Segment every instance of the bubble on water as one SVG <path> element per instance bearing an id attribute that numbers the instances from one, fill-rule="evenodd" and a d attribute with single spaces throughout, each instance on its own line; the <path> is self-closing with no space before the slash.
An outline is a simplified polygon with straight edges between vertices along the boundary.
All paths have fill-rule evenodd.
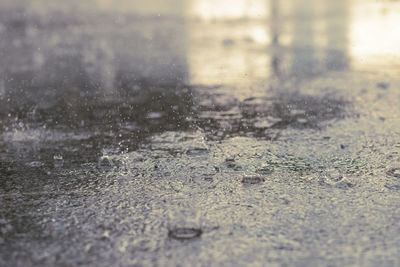
<path id="1" fill-rule="evenodd" d="M 244 175 L 242 178 L 241 182 L 244 184 L 258 184 L 264 182 L 265 180 L 263 176 L 255 175 Z"/>
<path id="2" fill-rule="evenodd" d="M 325 172 L 325 177 L 324 181 L 329 184 L 334 184 L 343 180 L 344 178 L 344 176 L 336 169 L 327 169 Z"/>
<path id="3" fill-rule="evenodd" d="M 53 163 L 55 168 L 59 168 L 63 167 L 64 163 L 64 160 L 62 156 L 63 155 L 57 154 L 53 156 Z"/>
<path id="4" fill-rule="evenodd" d="M 202 229 L 198 228 L 186 228 L 182 227 L 184 228 L 180 228 L 170 229 L 168 232 L 168 236 L 171 238 L 178 240 L 188 240 L 198 238 L 202 235 L 203 232 Z"/>
<path id="5" fill-rule="evenodd" d="M 354 182 L 352 181 L 347 177 L 342 174 L 339 170 L 333 168 L 331 169 L 327 169 L 325 172 L 322 182 L 324 184 L 330 185 L 341 189 L 346 189 L 351 188 L 355 186 Z"/>
<path id="6" fill-rule="evenodd" d="M 388 175 L 396 178 L 400 178 L 400 167 L 393 167 L 395 168 L 391 168 L 386 172 L 387 174 Z"/>

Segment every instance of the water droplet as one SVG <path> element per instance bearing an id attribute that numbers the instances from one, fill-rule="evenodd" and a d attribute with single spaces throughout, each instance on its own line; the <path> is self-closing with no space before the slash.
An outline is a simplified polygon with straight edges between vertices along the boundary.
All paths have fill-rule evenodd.
<path id="1" fill-rule="evenodd" d="M 227 157 L 225 160 L 225 162 L 234 162 L 235 161 L 234 157 Z"/>
<path id="2" fill-rule="evenodd" d="M 387 173 L 387 175 L 397 178 L 400 178 L 400 167 L 397 167 L 389 169 L 386 173 Z"/>
<path id="3" fill-rule="evenodd" d="M 186 153 L 187 155 L 195 157 L 200 156 L 200 157 L 207 156 L 208 154 L 208 149 L 204 148 L 193 148 L 186 151 Z"/>
<path id="4" fill-rule="evenodd" d="M 55 168 L 59 168 L 63 167 L 64 161 L 63 157 L 61 156 L 63 155 L 56 154 L 58 155 L 54 155 L 53 160 L 54 166 Z"/>
<path id="5" fill-rule="evenodd" d="M 233 157 L 229 157 L 225 159 L 225 166 L 228 168 L 232 169 L 236 171 L 242 170 L 242 167 L 238 164 L 236 163 L 234 158 Z"/>
<path id="6" fill-rule="evenodd" d="M 112 168 L 114 165 L 112 161 L 109 156 L 101 156 L 99 159 L 98 163 L 98 167 L 103 170 L 107 170 L 112 169 Z"/>
<path id="7" fill-rule="evenodd" d="M 245 175 L 244 177 L 243 175 L 241 182 L 244 184 L 257 184 L 261 183 L 265 181 L 264 177 L 256 175 Z"/>
<path id="8" fill-rule="evenodd" d="M 146 117 L 149 119 L 160 119 L 163 115 L 162 113 L 158 112 L 152 112 L 148 113 Z"/>
<path id="9" fill-rule="evenodd" d="M 386 184 L 385 187 L 390 190 L 394 190 L 395 191 L 400 190 L 400 184 Z"/>
<path id="10" fill-rule="evenodd" d="M 327 169 L 325 172 L 323 183 L 329 185 L 342 189 L 346 189 L 354 187 L 355 185 L 354 181 L 352 181 L 347 177 L 344 176 L 339 170 L 335 169 Z"/>
<path id="11" fill-rule="evenodd" d="M 329 184 L 340 182 L 345 177 L 336 169 L 327 169 L 325 173 L 325 182 L 327 182 Z"/>
<path id="12" fill-rule="evenodd" d="M 202 229 L 198 228 L 177 228 L 169 230 L 168 235 L 171 238 L 179 240 L 187 240 L 197 238 L 201 236 L 203 232 Z"/>
<path id="13" fill-rule="evenodd" d="M 355 186 L 356 185 L 348 181 L 344 180 L 343 180 L 339 182 L 335 185 L 338 188 L 342 189 L 346 189 L 351 188 Z"/>
<path id="14" fill-rule="evenodd" d="M 268 166 L 263 166 L 257 170 L 256 169 L 256 173 L 260 174 L 261 175 L 268 175 L 273 173 L 274 171 L 274 169 L 272 167 Z"/>
<path id="15" fill-rule="evenodd" d="M 6 93 L 6 89 L 4 80 L 1 80 L 0 83 L 0 96 L 1 100 L 5 95 Z"/>
<path id="16" fill-rule="evenodd" d="M 278 118 L 267 116 L 269 117 L 261 118 L 257 121 L 254 123 L 254 127 L 259 128 L 270 128 L 277 124 L 278 123 L 282 121 L 280 118 Z"/>
<path id="17" fill-rule="evenodd" d="M 32 167 L 41 167 L 45 164 L 43 162 L 37 161 L 34 161 L 27 163 L 27 166 Z"/>
<path id="18" fill-rule="evenodd" d="M 302 124 L 305 124 L 309 121 L 305 118 L 298 118 L 297 121 L 298 122 Z"/>
<path id="19" fill-rule="evenodd" d="M 106 230 L 102 233 L 101 238 L 101 239 L 106 240 L 106 239 L 110 239 L 110 231 L 108 230 Z"/>

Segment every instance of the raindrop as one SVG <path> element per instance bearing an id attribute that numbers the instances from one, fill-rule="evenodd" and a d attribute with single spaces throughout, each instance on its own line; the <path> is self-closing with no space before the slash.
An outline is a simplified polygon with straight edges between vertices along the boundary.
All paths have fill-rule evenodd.
<path id="1" fill-rule="evenodd" d="M 238 164 L 236 163 L 234 158 L 230 157 L 225 159 L 225 163 L 226 167 L 232 169 L 236 171 L 242 170 L 242 167 Z"/>
<path id="2" fill-rule="evenodd" d="M 102 233 L 101 238 L 101 239 L 105 240 L 110 239 L 110 231 L 108 230 L 106 230 Z"/>
<path id="3" fill-rule="evenodd" d="M 327 169 L 325 173 L 325 175 L 323 183 L 342 189 L 346 189 L 354 187 L 355 185 L 353 182 L 349 181 L 349 179 L 344 176 L 339 170 L 335 169 Z"/>
<path id="4" fill-rule="evenodd" d="M 227 157 L 225 160 L 225 162 L 234 162 L 235 161 L 234 157 Z"/>
<path id="5" fill-rule="evenodd" d="M 112 161 L 109 156 L 101 156 L 99 159 L 98 163 L 98 167 L 103 170 L 105 170 L 112 169 L 114 165 Z"/>
<path id="6" fill-rule="evenodd" d="M 102 157 L 101 155 L 98 161 L 98 167 L 101 169 L 105 170 L 109 170 L 116 166 L 115 157 L 115 155 L 119 152 L 119 148 L 103 148 L 102 151 Z"/>
<path id="7" fill-rule="evenodd" d="M 257 184 L 261 183 L 265 181 L 264 177 L 256 175 L 245 175 L 244 177 L 243 175 L 241 182 L 244 184 Z"/>
<path id="8" fill-rule="evenodd" d="M 63 155 L 56 154 L 58 155 L 54 155 L 53 160 L 54 166 L 55 168 L 59 168 L 63 167 L 64 161 L 63 157 L 61 156 Z"/>
<path id="9" fill-rule="evenodd" d="M 5 84 L 4 80 L 1 80 L 0 83 L 0 99 L 1 99 L 5 96 L 6 92 Z"/>
<path id="10" fill-rule="evenodd" d="M 387 173 L 387 175 L 397 178 L 400 178 L 400 167 L 395 167 L 397 168 L 393 168 L 389 169 L 386 173 Z"/>
<path id="11" fill-rule="evenodd" d="M 186 153 L 187 155 L 195 157 L 203 157 L 208 155 L 208 149 L 204 148 L 193 148 L 186 151 Z"/>
<path id="12" fill-rule="evenodd" d="M 348 181 L 344 180 L 343 180 L 339 182 L 335 185 L 338 188 L 342 189 L 346 189 L 351 188 L 355 186 L 356 185 Z"/>
<path id="13" fill-rule="evenodd" d="M 305 118 L 298 118 L 297 121 L 298 122 L 302 124 L 305 124 L 309 121 Z"/>
<path id="14" fill-rule="evenodd" d="M 341 150 L 342 149 L 346 149 L 348 146 L 349 145 L 341 144 L 340 145 Z"/>
<path id="15" fill-rule="evenodd" d="M 212 175 L 203 175 L 205 176 L 201 176 L 193 178 L 192 177 L 192 181 L 197 184 L 197 189 L 214 189 L 219 183 L 220 182 L 216 179 L 214 179 Z"/>
<path id="16" fill-rule="evenodd" d="M 386 184 L 385 187 L 390 190 L 396 190 L 394 191 L 400 190 L 400 184 Z"/>
<path id="17" fill-rule="evenodd" d="M 151 112 L 149 113 L 148 113 L 146 117 L 148 118 L 146 119 L 160 119 L 163 115 L 162 113 L 158 112 Z"/>
<path id="18" fill-rule="evenodd" d="M 277 124 L 278 123 L 282 121 L 280 118 L 277 118 L 268 116 L 268 117 L 260 119 L 260 120 L 254 123 L 254 127 L 259 128 L 270 128 Z"/>
<path id="19" fill-rule="evenodd" d="M 43 162 L 37 161 L 34 161 L 27 163 L 27 166 L 32 167 L 41 167 L 45 164 Z"/>
<path id="20" fill-rule="evenodd" d="M 274 169 L 272 167 L 268 166 L 263 166 L 257 170 L 256 169 L 256 173 L 260 174 L 261 175 L 268 175 L 273 173 L 274 171 Z"/>
<path id="21" fill-rule="evenodd" d="M 336 169 L 327 169 L 325 173 L 326 174 L 325 177 L 326 178 L 325 181 L 326 182 L 329 184 L 340 182 L 345 177 Z"/>
<path id="22" fill-rule="evenodd" d="M 197 238 L 201 236 L 203 232 L 200 228 L 177 228 L 169 230 L 168 235 L 171 238 L 179 240 L 187 240 Z"/>

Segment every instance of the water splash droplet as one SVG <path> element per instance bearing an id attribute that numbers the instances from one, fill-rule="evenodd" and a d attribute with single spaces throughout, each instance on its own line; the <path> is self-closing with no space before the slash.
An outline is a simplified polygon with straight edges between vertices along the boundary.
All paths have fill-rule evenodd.
<path id="1" fill-rule="evenodd" d="M 62 156 L 63 155 L 58 154 L 56 155 L 54 155 L 53 158 L 54 167 L 57 168 L 62 168 L 64 164 L 64 160 Z"/>
<path id="2" fill-rule="evenodd" d="M 26 164 L 26 165 L 30 167 L 34 167 L 35 168 L 44 166 L 44 163 L 39 161 L 33 161 Z"/>

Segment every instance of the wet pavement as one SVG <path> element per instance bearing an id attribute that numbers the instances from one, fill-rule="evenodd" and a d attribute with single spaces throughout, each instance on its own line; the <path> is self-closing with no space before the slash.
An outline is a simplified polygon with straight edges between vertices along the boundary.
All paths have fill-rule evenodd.
<path id="1" fill-rule="evenodd" d="M 400 5 L 400 1 L 318 0 L 187 0 L 130 0 L 51 1 L 47 0 L 0 0 L 0 266 L 400 266 Z"/>

